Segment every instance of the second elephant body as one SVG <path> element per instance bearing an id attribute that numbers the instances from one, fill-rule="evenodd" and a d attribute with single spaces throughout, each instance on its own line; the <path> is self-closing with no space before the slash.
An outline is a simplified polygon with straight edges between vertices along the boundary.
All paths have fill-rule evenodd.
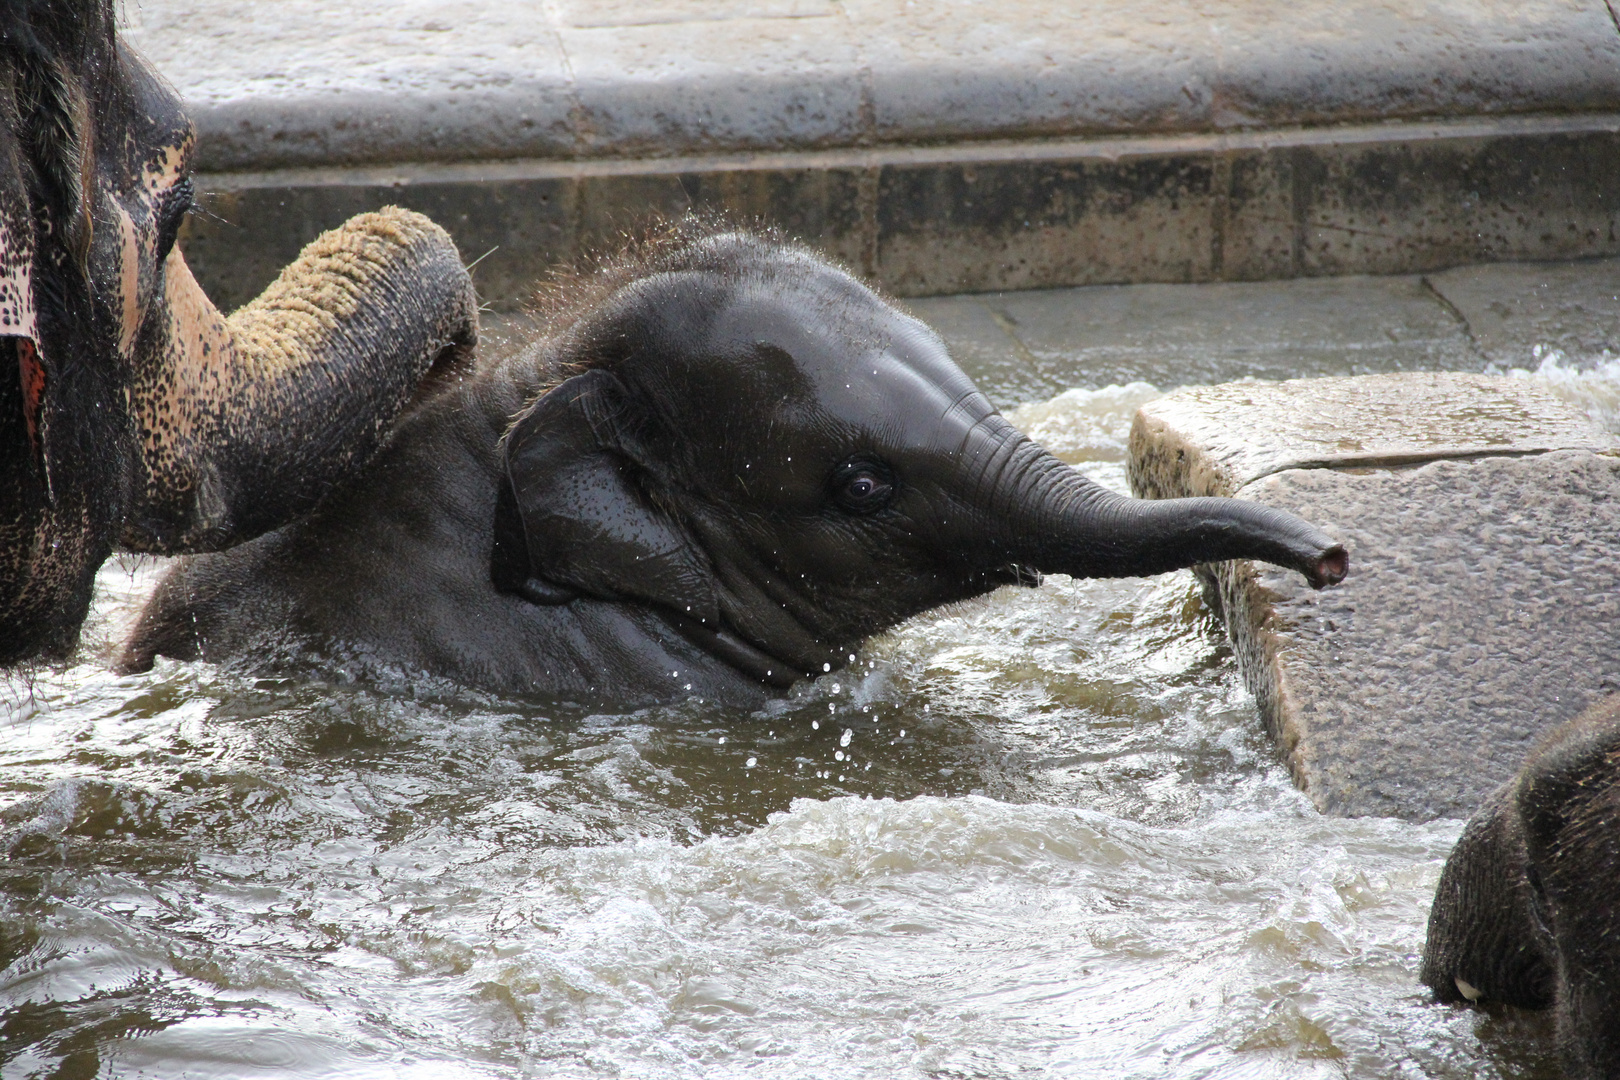
<path id="1" fill-rule="evenodd" d="M 1493 793 L 1470 821 L 1445 866 L 1431 909 L 1421 977 L 1441 1002 L 1495 1001 L 1532 1009 L 1554 1008 L 1566 1075 L 1583 1080 L 1620 1075 L 1620 697 L 1598 701 L 1579 716 L 1548 733 L 1531 752 L 1517 777 Z"/>

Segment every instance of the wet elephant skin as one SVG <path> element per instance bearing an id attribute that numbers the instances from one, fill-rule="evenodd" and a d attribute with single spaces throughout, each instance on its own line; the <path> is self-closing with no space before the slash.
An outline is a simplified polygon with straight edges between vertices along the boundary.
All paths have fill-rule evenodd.
<path id="1" fill-rule="evenodd" d="M 573 285 L 544 341 L 407 418 L 381 459 L 308 520 L 228 553 L 189 560 L 160 585 L 123 659 L 137 670 L 159 653 L 272 667 L 310 663 L 372 678 L 425 673 L 496 691 L 628 703 L 690 696 L 748 702 L 849 662 L 863 639 L 921 611 L 1054 572 L 1082 576 L 1146 575 L 1223 557 L 1259 557 L 1298 569 L 1320 587 L 1344 576 L 1347 556 L 1332 539 L 1294 516 L 1233 499 L 1134 501 L 1095 485 L 1010 427 L 952 361 L 935 333 L 809 252 L 749 235 L 686 230 Z"/>
<path id="2" fill-rule="evenodd" d="M 470 280 L 448 235 L 423 217 L 393 209 L 359 217 L 313 243 L 264 295 L 226 320 L 203 295 L 174 245 L 182 219 L 192 208 L 193 129 L 173 91 L 117 38 L 111 0 L 5 0 L 0 5 L 0 665 L 67 656 L 77 641 L 96 569 L 114 547 L 157 553 L 216 550 L 278 526 L 309 510 L 335 483 L 371 458 L 433 364 L 450 364 L 476 341 L 476 303 Z"/>
<path id="3" fill-rule="evenodd" d="M 1493 794 L 1470 822 L 1446 864 L 1432 906 L 1421 977 L 1441 1002 L 1483 1000 L 1556 1011 L 1559 1047 L 1567 1076 L 1581 1079 L 1620 1076 L 1620 694 L 1598 702 L 1540 740 L 1516 778 Z"/>

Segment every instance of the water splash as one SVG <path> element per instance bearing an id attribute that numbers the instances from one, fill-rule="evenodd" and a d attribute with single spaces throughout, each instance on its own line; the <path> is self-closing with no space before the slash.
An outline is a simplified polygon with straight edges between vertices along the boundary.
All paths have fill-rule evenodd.
<path id="1" fill-rule="evenodd" d="M 1503 373 L 1510 377 L 1538 382 L 1583 412 L 1609 432 L 1620 435 L 1620 358 L 1606 349 L 1595 355 L 1571 357 L 1563 351 L 1548 345 L 1535 345 L 1530 358 L 1536 362 L 1535 369 L 1509 368 Z"/>
<path id="2" fill-rule="evenodd" d="M 1146 382 L 1132 382 L 1126 385 L 1111 385 L 1095 390 L 1072 388 L 1047 401 L 1018 406 L 1007 413 L 1008 420 L 1061 459 L 1072 464 L 1088 461 L 1122 462 L 1126 459 L 1128 435 L 1134 415 L 1142 405 L 1163 395 L 1156 387 Z"/>

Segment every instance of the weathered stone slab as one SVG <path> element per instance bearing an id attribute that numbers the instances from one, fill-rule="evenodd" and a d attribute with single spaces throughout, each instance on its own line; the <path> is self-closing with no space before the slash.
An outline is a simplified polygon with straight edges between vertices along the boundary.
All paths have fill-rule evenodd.
<path id="1" fill-rule="evenodd" d="M 665 164 L 661 168 L 604 172 L 587 178 L 548 170 L 513 169 L 490 163 L 474 171 L 448 169 L 399 175 L 387 170 L 198 178 L 208 214 L 189 217 L 180 243 L 189 263 L 215 303 L 229 310 L 254 298 L 311 239 L 358 213 L 392 203 L 426 214 L 451 232 L 466 261 L 479 260 L 471 272 L 481 297 L 511 308 L 529 299 L 540 276 L 556 265 L 614 245 L 625 231 L 643 227 L 654 213 L 674 219 L 691 208 L 726 209 L 745 219 L 767 219 L 792 234 L 813 239 L 830 257 L 858 266 L 863 242 L 857 203 L 858 170 L 780 168 L 686 173 Z"/>
<path id="2" fill-rule="evenodd" d="M 1252 280 L 1278 277 L 1408 273 L 1486 261 L 1608 256 L 1620 252 L 1620 206 L 1611 186 L 1620 144 L 1583 126 L 1608 123 L 1594 116 L 1559 116 L 1474 123 L 1325 129 L 1221 135 L 1218 148 L 1191 136 L 1160 142 L 1130 141 L 1061 159 L 1026 153 L 986 161 L 954 146 L 950 163 L 894 160 L 878 176 L 874 274 L 904 296 L 1140 281 Z"/>
<path id="3" fill-rule="evenodd" d="M 1504 367 L 1535 368 L 1551 348 L 1560 351 L 1570 366 L 1581 367 L 1606 354 L 1620 356 L 1620 259 L 1605 259 L 1568 263 L 1508 263 L 1458 268 L 1430 275 L 1427 283 L 1459 312 L 1480 349 L 1495 363 Z"/>
<path id="4" fill-rule="evenodd" d="M 1524 455 L 1571 448 L 1609 448 L 1615 441 L 1597 425 L 1535 382 L 1468 373 L 1402 372 L 1371 376 L 1225 384 L 1187 388 L 1142 408 L 1131 432 L 1131 483 L 1139 492 L 1156 498 L 1183 495 L 1235 495 L 1257 479 L 1289 469 L 1391 466 L 1484 455 Z"/>
<path id="5" fill-rule="evenodd" d="M 1221 149 L 1207 139 L 1190 146 L 1129 146 L 1133 156 L 1121 161 L 1119 145 L 962 146 L 823 152 L 748 158 L 656 158 L 609 162 L 505 162 L 356 169 L 306 169 L 198 176 L 197 185 L 208 214 L 189 217 L 180 242 L 189 263 L 216 302 L 229 306 L 255 296 L 300 246 L 343 220 L 356 204 L 394 202 L 442 220 L 469 258 L 489 250 L 489 238 L 534 236 L 537 243 L 504 242 L 495 257 L 501 273 L 479 284 L 484 297 L 509 303 L 550 264 L 573 260 L 654 216 L 722 211 L 739 220 L 764 220 L 812 244 L 898 295 L 932 295 L 1000 287 L 1018 288 L 1133 280 L 1204 280 L 1210 276 L 1210 157 Z M 1600 139 L 1614 143 L 1613 157 L 1620 164 L 1619 116 L 1601 121 Z M 1147 233 L 1162 239 L 1154 245 L 1138 242 Z"/>
<path id="6" fill-rule="evenodd" d="M 225 5 L 198 0 L 146 0 L 120 6 L 126 38 L 179 90 L 199 130 L 201 167 L 258 168 L 282 164 L 442 160 L 522 154 L 570 155 L 578 142 L 569 65 L 553 26 L 528 3 L 481 4 L 464 0 L 332 4 L 317 0 L 249 0 Z"/>
<path id="7" fill-rule="evenodd" d="M 1301 786 L 1322 811 L 1342 815 L 1467 816 L 1491 788 L 1512 776 L 1535 737 L 1620 685 L 1620 450 L 1615 440 L 1526 381 L 1482 377 L 1399 375 L 1277 384 L 1238 384 L 1189 391 L 1143 406 L 1132 434 L 1132 486 L 1151 495 L 1231 493 L 1299 513 L 1347 543 L 1352 573 L 1340 587 L 1315 593 L 1290 573 L 1242 561 L 1210 567 L 1237 656 L 1265 723 Z"/>
<path id="8" fill-rule="evenodd" d="M 1358 273 L 1407 274 L 1484 261 L 1620 255 L 1620 206 L 1611 179 L 1620 173 L 1620 113 L 1176 136 L 837 149 L 726 157 L 484 161 L 200 174 L 196 184 L 207 213 L 188 217 L 180 242 L 197 276 L 216 302 L 229 306 L 256 295 L 302 245 L 355 212 L 392 202 L 427 213 L 446 226 L 469 259 L 499 247 L 480 268 L 482 296 L 500 304 L 519 300 L 548 264 L 570 261 L 656 212 L 715 211 L 779 225 L 901 296 L 1136 282 L 1239 281 Z M 460 121 L 447 115 L 437 132 L 451 139 Z M 352 121 L 333 115 L 324 132 Z"/>
<path id="9" fill-rule="evenodd" d="M 863 127 L 859 52 L 835 10 L 826 8 L 797 17 L 742 10 L 727 18 L 664 19 L 626 18 L 609 25 L 576 25 L 560 27 L 557 33 L 571 65 L 578 106 L 578 153 L 663 154 L 735 149 L 848 145 L 857 140 Z"/>

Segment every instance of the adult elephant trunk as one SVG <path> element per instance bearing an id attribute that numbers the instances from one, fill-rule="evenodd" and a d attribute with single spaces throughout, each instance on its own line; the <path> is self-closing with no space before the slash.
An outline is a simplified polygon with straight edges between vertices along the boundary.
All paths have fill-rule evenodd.
<path id="1" fill-rule="evenodd" d="M 177 249 L 169 255 L 164 271 L 164 302 L 153 305 L 147 339 L 137 351 L 130 396 L 140 437 L 144 484 L 125 515 L 118 543 L 131 550 L 160 553 L 217 550 L 265 532 L 305 512 L 370 458 L 429 371 L 454 372 L 469 358 L 477 337 L 477 300 L 449 234 L 422 215 L 392 207 L 359 216 L 314 240 L 262 295 L 226 319 L 205 297 Z"/>
<path id="2" fill-rule="evenodd" d="M 1349 567 L 1346 549 L 1327 534 L 1292 514 L 1235 498 L 1136 499 L 1105 489 L 1010 428 L 986 434 L 1000 442 L 996 453 L 983 455 L 986 481 L 992 486 L 988 524 L 1007 567 L 1015 573 L 1022 569 L 1084 577 L 1144 576 L 1226 559 L 1256 559 L 1297 570 L 1317 589 L 1342 581 Z"/>

